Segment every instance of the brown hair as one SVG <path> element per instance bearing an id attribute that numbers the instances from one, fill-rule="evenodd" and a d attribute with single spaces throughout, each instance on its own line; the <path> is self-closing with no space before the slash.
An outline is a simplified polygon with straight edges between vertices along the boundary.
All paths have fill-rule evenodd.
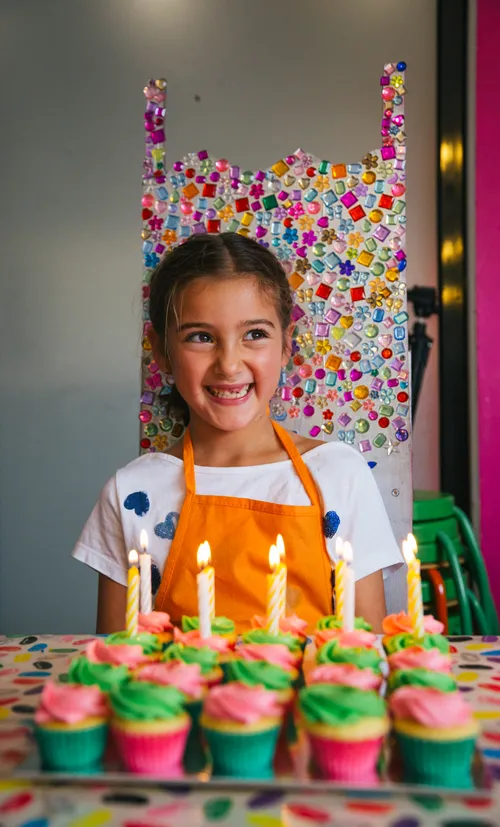
<path id="1" fill-rule="evenodd" d="M 153 328 L 166 344 L 167 326 L 175 309 L 176 300 L 185 288 L 195 279 L 206 277 L 228 278 L 253 276 L 261 287 L 272 297 L 275 302 L 283 333 L 287 331 L 291 321 L 292 297 L 286 274 L 276 257 L 267 249 L 252 239 L 232 232 L 217 234 L 196 234 L 164 256 L 152 275 L 150 286 L 149 315 Z M 175 412 L 188 422 L 189 412 L 186 404 L 174 385 L 171 393 L 167 396 L 165 402 L 167 414 Z"/>

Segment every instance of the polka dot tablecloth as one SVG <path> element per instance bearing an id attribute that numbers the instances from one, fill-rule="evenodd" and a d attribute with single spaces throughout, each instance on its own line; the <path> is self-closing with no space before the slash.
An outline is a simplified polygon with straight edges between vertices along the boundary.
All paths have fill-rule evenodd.
<path id="1" fill-rule="evenodd" d="M 83 785 L 52 783 L 44 778 L 36 783 L 12 777 L 13 770 L 23 762 L 30 751 L 29 727 L 46 679 L 66 671 L 68 660 L 84 648 L 90 638 L 83 636 L 32 636 L 0 638 L 0 827 L 163 827 L 193 827 L 216 824 L 231 827 L 304 827 L 308 825 L 342 825 L 348 827 L 490 827 L 500 824 L 500 637 L 452 637 L 454 668 L 461 690 L 468 695 L 483 729 L 480 747 L 493 779 L 492 792 L 481 797 L 432 794 L 408 795 L 375 790 L 365 794 L 336 792 L 286 792 L 266 790 L 191 789 L 188 785 L 177 789 L 142 785 L 112 786 L 103 775 L 102 784 Z"/>

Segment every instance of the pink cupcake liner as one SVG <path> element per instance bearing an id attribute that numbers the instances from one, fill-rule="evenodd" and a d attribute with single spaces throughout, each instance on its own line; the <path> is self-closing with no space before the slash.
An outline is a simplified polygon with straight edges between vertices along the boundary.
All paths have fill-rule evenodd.
<path id="1" fill-rule="evenodd" d="M 132 773 L 154 775 L 162 777 L 177 777 L 183 774 L 182 762 L 189 729 L 189 723 L 184 728 L 173 732 L 154 734 L 137 733 L 127 732 L 121 729 L 112 727 L 113 735 L 120 757 L 125 769 Z"/>
<path id="2" fill-rule="evenodd" d="M 366 785 L 378 783 L 377 764 L 383 743 L 383 736 L 376 739 L 354 742 L 340 741 L 322 737 L 308 733 L 315 762 L 323 777 L 330 780 L 341 781 Z"/>

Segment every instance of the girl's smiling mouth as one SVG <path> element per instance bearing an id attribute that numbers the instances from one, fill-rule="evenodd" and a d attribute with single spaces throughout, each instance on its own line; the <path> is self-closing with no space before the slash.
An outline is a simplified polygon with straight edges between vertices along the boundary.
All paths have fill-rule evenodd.
<path id="1" fill-rule="evenodd" d="M 209 385 L 203 387 L 215 402 L 226 405 L 242 403 L 249 397 L 255 387 L 255 383 L 248 383 L 244 384 L 232 385 L 227 384 L 219 385 Z"/>

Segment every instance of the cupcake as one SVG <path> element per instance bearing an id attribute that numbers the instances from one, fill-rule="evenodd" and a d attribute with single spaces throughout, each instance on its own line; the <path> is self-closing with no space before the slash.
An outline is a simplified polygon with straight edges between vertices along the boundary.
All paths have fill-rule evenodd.
<path id="1" fill-rule="evenodd" d="M 167 613 L 163 612 L 152 611 L 148 613 L 139 613 L 138 618 L 138 633 L 148 633 L 156 636 L 159 642 L 163 645 L 170 643 L 172 639 L 173 631 L 173 626 Z"/>
<path id="2" fill-rule="evenodd" d="M 369 669 L 377 675 L 381 674 L 382 657 L 377 650 L 373 648 L 351 647 L 342 647 L 337 639 L 332 639 L 321 647 L 316 654 L 316 661 L 318 665 L 336 663 L 350 664 L 361 669 Z"/>
<path id="3" fill-rule="evenodd" d="M 377 640 L 377 636 L 370 632 L 363 630 L 355 630 L 351 632 L 345 631 L 342 629 L 331 628 L 333 629 L 317 629 L 315 633 L 315 644 L 318 649 L 330 640 L 336 639 L 342 647 L 357 648 L 373 647 Z"/>
<path id="4" fill-rule="evenodd" d="M 300 655 L 291 651 L 288 647 L 283 644 L 259 644 L 243 643 L 238 647 L 237 654 L 240 658 L 250 661 L 264 661 L 279 667 L 287 671 L 296 671 L 300 664 Z"/>
<path id="5" fill-rule="evenodd" d="M 144 653 L 142 646 L 138 644 L 108 644 L 101 638 L 96 638 L 87 644 L 85 654 L 89 661 L 96 664 L 101 663 L 109 664 L 115 666 L 120 666 L 125 665 L 128 669 L 133 670 L 142 664 L 151 663 L 151 656 Z"/>
<path id="6" fill-rule="evenodd" d="M 190 722 L 189 716 L 184 709 L 185 695 L 175 687 L 156 684 L 140 680 L 132 680 L 114 689 L 110 695 L 110 703 L 112 711 L 111 729 L 118 751 L 125 768 L 132 773 L 156 775 L 163 778 L 176 776 L 182 773 L 182 763 Z"/>
<path id="7" fill-rule="evenodd" d="M 381 675 L 376 673 L 369 668 L 360 668 L 350 663 L 330 663 L 318 666 L 310 673 L 307 684 L 324 683 L 336 685 L 352 686 L 362 690 L 372 690 L 379 691 L 383 680 Z"/>
<path id="8" fill-rule="evenodd" d="M 296 636 L 288 632 L 284 633 L 281 632 L 275 635 L 270 633 L 264 629 L 253 629 L 243 634 L 243 644 L 267 644 L 276 645 L 280 644 L 285 646 L 301 660 L 303 652 L 300 639 Z"/>
<path id="9" fill-rule="evenodd" d="M 336 615 L 328 615 L 323 617 L 319 620 L 316 628 L 320 630 L 325 629 L 341 629 L 343 625 L 343 621 L 339 619 Z M 357 630 L 372 631 L 372 626 L 361 617 L 355 617 L 354 622 L 354 629 Z"/>
<path id="10" fill-rule="evenodd" d="M 222 636 L 229 640 L 234 648 L 237 639 L 234 621 L 222 616 L 211 619 L 211 631 L 213 635 Z M 183 633 L 194 631 L 199 631 L 199 617 L 182 616 L 181 627 Z"/>
<path id="11" fill-rule="evenodd" d="M 448 674 L 440 672 L 435 672 L 428 669 L 418 668 L 406 670 L 398 670 L 390 674 L 387 684 L 387 690 L 389 694 L 404 686 L 411 686 L 423 688 L 431 688 L 436 689 L 442 692 L 456 692 L 458 688 L 456 679 Z"/>
<path id="12" fill-rule="evenodd" d="M 419 668 L 431 670 L 435 672 L 450 673 L 452 666 L 451 654 L 443 654 L 437 649 L 425 649 L 415 646 L 404 649 L 389 656 L 388 661 L 390 671 L 414 669 Z"/>
<path id="13" fill-rule="evenodd" d="M 157 635 L 146 632 L 138 632 L 133 636 L 129 636 L 126 631 L 122 631 L 108 635 L 104 640 L 107 645 L 114 645 L 141 646 L 144 654 L 151 656 L 151 659 L 158 659 L 163 649 L 163 645 L 159 640 Z"/>
<path id="14" fill-rule="evenodd" d="M 223 677 L 223 673 L 221 668 L 218 664 L 218 652 L 205 646 L 188 646 L 178 643 L 174 643 L 164 652 L 162 660 L 166 662 L 175 661 L 181 661 L 189 664 L 196 663 L 200 665 L 202 676 L 207 686 L 210 687 L 221 682 Z"/>
<path id="15" fill-rule="evenodd" d="M 471 766 L 478 730 L 472 711 L 459 692 L 442 692 L 437 689 L 412 686 L 402 686 L 390 696 L 389 706 L 393 719 L 393 730 L 400 750 L 405 782 L 419 783 L 435 786 L 449 786 L 459 789 L 472 788 Z"/>
<path id="16" fill-rule="evenodd" d="M 322 776 L 328 780 L 365 784 L 375 783 L 377 779 L 376 767 L 382 750 L 384 739 L 389 727 L 384 701 L 375 691 L 366 691 L 351 686 L 316 683 L 303 688 L 299 694 L 299 709 L 302 722 L 310 742 L 314 760 Z"/>
<path id="17" fill-rule="evenodd" d="M 260 686 L 249 686 L 242 683 L 233 682 L 215 687 L 208 694 L 200 720 L 212 757 L 214 775 L 244 778 L 264 779 L 273 777 L 273 761 L 282 720 L 283 710 L 275 693 Z"/>
<path id="18" fill-rule="evenodd" d="M 414 635 L 407 633 L 400 633 L 390 637 L 384 637 L 383 642 L 384 648 L 388 657 L 396 653 L 408 648 L 418 647 L 425 650 L 437 649 L 442 654 L 449 655 L 450 651 L 450 645 L 447 639 L 439 634 L 425 634 L 421 640 Z"/>
<path id="19" fill-rule="evenodd" d="M 105 696 L 97 686 L 87 686 L 71 684 L 59 684 L 49 681 L 44 687 L 41 697 L 40 705 L 35 715 L 35 735 L 40 752 L 43 769 L 67 772 L 92 772 L 100 770 L 106 745 L 109 713 Z"/>
<path id="20" fill-rule="evenodd" d="M 204 747 L 201 741 L 201 733 L 199 722 L 203 701 L 208 691 L 206 682 L 203 678 L 200 665 L 196 663 L 189 664 L 181 661 L 171 661 L 160 663 L 154 663 L 140 669 L 136 677 L 137 680 L 164 686 L 172 686 L 179 690 L 184 696 L 184 706 L 191 719 L 191 725 L 186 744 L 184 758 L 184 768 L 189 772 L 198 772 L 205 768 L 207 761 Z"/>
<path id="21" fill-rule="evenodd" d="M 224 637 L 220 635 L 212 635 L 206 638 L 201 638 L 198 630 L 192 630 L 185 633 L 176 628 L 174 630 L 174 642 L 190 647 L 197 648 L 207 648 L 212 650 L 217 653 L 217 662 L 222 670 L 224 677 L 226 677 L 226 665 L 234 656 L 236 637 L 233 640 L 228 637 Z"/>
<path id="22" fill-rule="evenodd" d="M 295 615 L 289 615 L 281 618 L 279 622 L 279 629 L 281 633 L 290 633 L 300 641 L 302 651 L 304 651 L 307 644 L 308 638 L 307 632 L 308 628 L 308 622 Z M 268 621 L 267 617 L 254 615 L 251 621 L 252 629 L 266 629 Z"/>
<path id="23" fill-rule="evenodd" d="M 413 634 L 413 625 L 408 614 L 403 611 L 397 614 L 392 614 L 385 617 L 382 623 L 384 635 L 383 641 L 384 649 L 391 637 L 404 633 Z M 439 635 L 444 631 L 444 624 L 437 620 L 431 615 L 424 615 L 424 631 L 426 634 Z"/>
<path id="24" fill-rule="evenodd" d="M 242 658 L 235 658 L 228 666 L 228 681 L 236 681 L 249 686 L 261 686 L 276 693 L 277 700 L 284 705 L 289 705 L 293 699 L 293 687 L 298 679 L 298 672 L 284 669 L 268 662 L 255 660 L 249 661 Z"/>
<path id="25" fill-rule="evenodd" d="M 124 664 L 117 666 L 107 663 L 92 662 L 86 655 L 81 655 L 71 661 L 66 678 L 68 683 L 89 686 L 97 686 L 102 692 L 109 692 L 116 687 L 120 685 L 129 678 L 129 668 Z"/>

